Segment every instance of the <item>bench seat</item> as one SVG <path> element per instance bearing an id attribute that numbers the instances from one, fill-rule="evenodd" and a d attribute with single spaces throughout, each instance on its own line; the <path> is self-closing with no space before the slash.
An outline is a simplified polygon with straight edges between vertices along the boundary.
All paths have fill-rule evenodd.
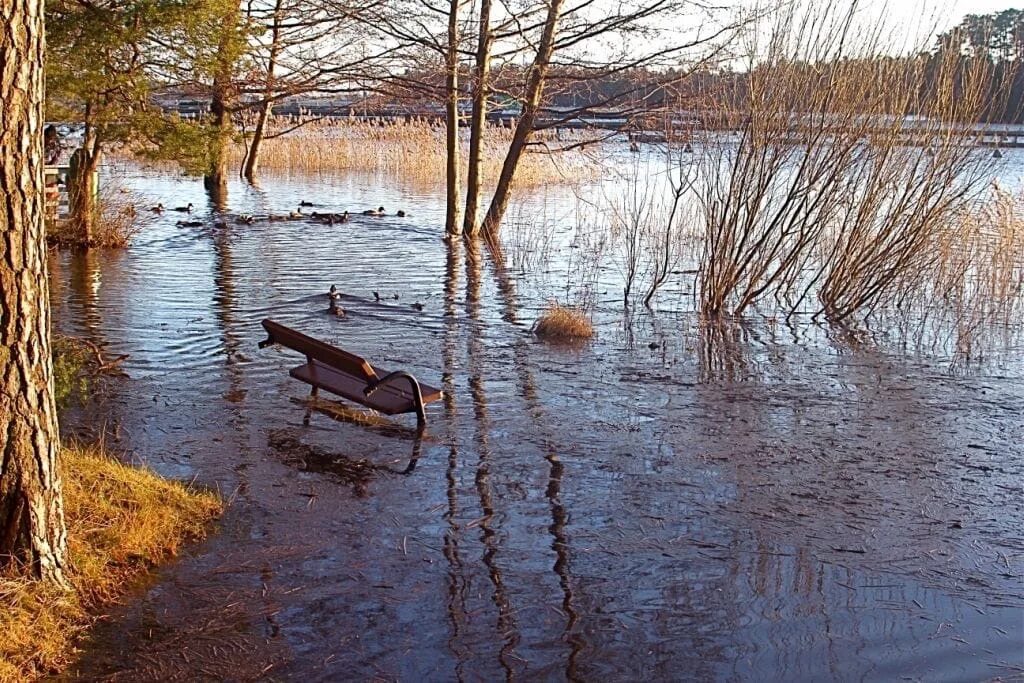
<path id="1" fill-rule="evenodd" d="M 396 415 L 415 411 L 415 403 L 413 395 L 406 382 L 400 379 L 382 386 L 368 397 L 364 393 L 367 383 L 365 378 L 356 376 L 329 366 L 319 361 L 314 360 L 310 363 L 304 363 L 289 370 L 290 377 L 361 404 L 388 415 Z M 424 405 L 441 399 L 443 395 L 442 390 L 420 383 Z M 382 376 L 388 374 L 375 368 L 377 375 Z"/>

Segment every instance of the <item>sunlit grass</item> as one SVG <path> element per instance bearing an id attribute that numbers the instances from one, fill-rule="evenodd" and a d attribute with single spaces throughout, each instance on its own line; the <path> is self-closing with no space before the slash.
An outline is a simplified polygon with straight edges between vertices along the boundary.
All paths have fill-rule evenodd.
<path id="1" fill-rule="evenodd" d="M 103 452 L 101 447 L 75 447 L 63 449 L 64 493 L 70 558 L 73 566 L 68 575 L 75 591 L 69 593 L 29 580 L 13 569 L 0 575 L 0 681 L 21 681 L 60 671 L 73 658 L 76 640 L 90 624 L 96 608 L 112 602 L 130 586 L 130 582 L 149 568 L 176 555 L 182 543 L 205 536 L 209 522 L 222 512 L 221 500 L 212 493 L 195 491 L 180 483 L 163 479 L 148 470 L 124 465 Z"/>
<path id="2" fill-rule="evenodd" d="M 543 339 L 555 341 L 565 341 L 582 340 L 590 338 L 594 335 L 594 328 L 588 316 L 582 310 L 552 302 L 537 321 L 534 327 L 534 334 Z"/>

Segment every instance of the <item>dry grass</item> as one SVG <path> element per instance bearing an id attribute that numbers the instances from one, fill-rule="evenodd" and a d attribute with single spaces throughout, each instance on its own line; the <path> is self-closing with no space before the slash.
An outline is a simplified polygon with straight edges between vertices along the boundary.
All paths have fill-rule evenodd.
<path id="1" fill-rule="evenodd" d="M 154 213 L 136 208 L 146 206 L 146 197 L 128 190 L 115 179 L 105 178 L 98 194 L 96 208 L 96 218 L 93 224 L 91 241 L 87 244 L 83 244 L 83 239 L 73 228 L 72 222 L 68 220 L 54 220 L 47 226 L 47 242 L 53 246 L 74 247 L 125 248 L 131 241 L 146 225 L 154 220 Z"/>
<path id="2" fill-rule="evenodd" d="M 92 611 L 117 599 L 134 578 L 156 564 L 174 556 L 183 542 L 204 537 L 209 522 L 220 514 L 223 505 L 214 494 L 194 491 L 180 483 L 162 479 L 148 470 L 127 466 L 109 457 L 98 447 L 70 447 L 63 450 L 64 488 L 69 548 L 74 569 L 69 573 L 75 592 L 64 593 L 11 572 L 0 574 L 0 669 L 0 681 L 21 681 L 60 671 L 73 658 L 75 642 L 92 621 Z"/>
<path id="3" fill-rule="evenodd" d="M 278 119 L 269 124 L 269 135 L 277 135 L 264 141 L 260 157 L 260 169 L 280 173 L 318 173 L 348 171 L 384 173 L 409 181 L 430 184 L 443 184 L 445 177 L 445 128 L 425 120 L 367 122 L 354 119 L 334 119 L 309 123 L 289 132 L 297 124 L 290 119 Z M 574 183 L 595 175 L 597 170 L 591 160 L 577 151 L 551 154 L 529 154 L 524 156 L 517 171 L 516 186 L 527 187 L 558 183 Z M 512 129 L 493 125 L 485 130 L 482 177 L 485 184 L 496 182 L 512 133 Z M 232 148 L 232 164 L 240 165 L 246 151 L 240 142 Z"/>
<path id="4" fill-rule="evenodd" d="M 534 333 L 540 338 L 553 341 L 569 341 L 589 339 L 594 336 L 593 326 L 587 315 L 579 309 L 552 302 L 536 322 L 533 329 Z"/>

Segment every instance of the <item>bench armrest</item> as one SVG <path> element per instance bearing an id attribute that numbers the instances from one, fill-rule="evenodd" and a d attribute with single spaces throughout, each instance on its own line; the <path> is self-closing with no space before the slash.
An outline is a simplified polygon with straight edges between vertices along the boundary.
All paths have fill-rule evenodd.
<path id="1" fill-rule="evenodd" d="M 426 422 L 425 410 L 422 395 L 422 391 L 418 382 L 413 375 L 405 371 L 400 370 L 389 373 L 383 377 L 373 381 L 370 381 L 364 391 L 364 395 L 368 397 L 385 384 L 395 379 L 405 379 L 410 383 L 417 415 L 418 428 L 422 430 L 425 426 Z"/>

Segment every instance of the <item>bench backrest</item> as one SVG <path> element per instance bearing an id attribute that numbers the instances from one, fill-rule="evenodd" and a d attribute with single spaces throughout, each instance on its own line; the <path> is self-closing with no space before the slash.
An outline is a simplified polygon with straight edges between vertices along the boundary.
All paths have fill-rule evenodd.
<path id="1" fill-rule="evenodd" d="M 374 370 L 366 360 L 361 357 L 330 345 L 268 319 L 263 319 L 262 325 L 269 335 L 268 341 L 285 346 L 305 355 L 308 359 L 315 360 L 348 373 L 361 377 L 369 382 L 378 378 Z"/>

